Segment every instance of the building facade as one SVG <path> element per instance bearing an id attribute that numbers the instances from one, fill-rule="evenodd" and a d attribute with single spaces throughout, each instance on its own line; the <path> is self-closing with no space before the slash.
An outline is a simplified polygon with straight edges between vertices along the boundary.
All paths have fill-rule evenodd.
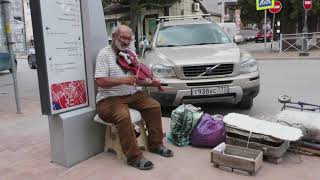
<path id="1" fill-rule="evenodd" d="M 30 3 L 30 1 L 28 0 L 24 0 L 24 17 L 25 27 L 25 31 L 26 45 L 28 49 L 30 47 L 33 46 L 33 32 L 31 16 Z"/>
<path id="2" fill-rule="evenodd" d="M 11 26 L 13 38 L 14 46 L 14 50 L 16 54 L 25 54 L 26 52 L 26 34 L 24 20 L 24 11 L 23 0 L 11 0 L 10 9 L 9 7 L 11 19 Z M 4 17 L 3 12 L 1 7 L 0 14 L 1 14 L 0 21 L 1 26 L 0 29 L 0 51 L 3 52 L 8 52 L 8 50 L 6 36 L 4 28 L 5 26 L 4 21 Z"/>
<path id="3" fill-rule="evenodd" d="M 12 29 L 14 45 L 14 49 L 15 53 L 20 54 L 24 54 L 26 51 L 25 29 L 24 18 L 24 11 L 23 0 L 12 0 L 11 3 L 11 9 L 10 7 L 11 17 Z"/>

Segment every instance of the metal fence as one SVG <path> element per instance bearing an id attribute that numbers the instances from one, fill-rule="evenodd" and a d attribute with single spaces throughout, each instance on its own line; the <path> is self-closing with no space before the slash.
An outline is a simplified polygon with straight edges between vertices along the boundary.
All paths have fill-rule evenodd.
<path id="1" fill-rule="evenodd" d="M 320 32 L 315 32 L 313 33 L 308 33 L 288 34 L 280 34 L 279 49 L 279 53 L 282 54 L 280 53 L 290 50 L 288 49 L 293 49 L 298 51 L 302 53 L 305 52 L 309 51 L 311 48 L 315 48 L 320 49 Z M 305 49 L 303 49 L 304 43 L 306 44 Z"/>

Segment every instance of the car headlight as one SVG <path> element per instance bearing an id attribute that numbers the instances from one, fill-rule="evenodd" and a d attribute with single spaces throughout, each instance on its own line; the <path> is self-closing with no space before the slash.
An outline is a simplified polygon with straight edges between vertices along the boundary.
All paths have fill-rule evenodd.
<path id="1" fill-rule="evenodd" d="M 257 61 L 249 54 L 247 53 L 243 53 L 241 54 L 240 67 L 240 73 L 243 74 L 250 73 L 258 71 L 258 65 Z"/>
<path id="2" fill-rule="evenodd" d="M 173 68 L 174 67 L 162 65 L 161 64 L 157 64 L 153 66 L 152 67 L 152 71 L 154 76 L 158 78 L 165 78 L 172 77 L 176 77 L 176 74 Z"/>

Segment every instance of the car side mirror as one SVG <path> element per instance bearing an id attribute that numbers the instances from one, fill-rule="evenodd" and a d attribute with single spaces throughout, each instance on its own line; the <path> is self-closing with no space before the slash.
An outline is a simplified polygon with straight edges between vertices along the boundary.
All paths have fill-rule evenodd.
<path id="1" fill-rule="evenodd" d="M 146 53 L 147 52 L 151 50 L 151 47 L 149 43 L 144 43 L 142 47 L 142 51 L 141 54 L 143 59 L 144 57 L 144 56 Z"/>
<path id="2" fill-rule="evenodd" d="M 150 45 L 145 45 L 147 46 L 144 46 L 145 51 L 150 51 L 152 49 Z"/>

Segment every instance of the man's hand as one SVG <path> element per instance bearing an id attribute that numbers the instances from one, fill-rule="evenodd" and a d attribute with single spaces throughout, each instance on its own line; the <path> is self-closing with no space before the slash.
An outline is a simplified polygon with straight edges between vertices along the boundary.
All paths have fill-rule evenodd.
<path id="1" fill-rule="evenodd" d="M 121 79 L 122 84 L 131 85 L 136 85 L 136 77 L 134 76 L 127 76 L 129 77 L 125 77 Z"/>
<path id="2" fill-rule="evenodd" d="M 152 81 L 151 85 L 155 87 L 157 87 L 161 86 L 161 84 L 160 80 L 156 79 L 152 79 Z"/>
<path id="3" fill-rule="evenodd" d="M 160 80 L 156 79 L 153 79 L 152 81 L 152 85 L 156 87 L 158 87 L 159 91 L 162 92 L 165 90 L 161 87 L 161 83 Z"/>

